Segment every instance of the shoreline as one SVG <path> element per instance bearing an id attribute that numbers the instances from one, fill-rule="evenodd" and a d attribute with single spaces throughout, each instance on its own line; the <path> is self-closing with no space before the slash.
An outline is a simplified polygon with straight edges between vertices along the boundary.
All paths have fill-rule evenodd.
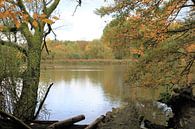
<path id="1" fill-rule="evenodd" d="M 102 65 L 108 64 L 112 65 L 110 64 L 123 64 L 127 65 L 131 63 L 133 61 L 129 59 L 124 59 L 120 60 L 116 59 L 53 59 L 55 60 L 49 59 L 45 59 L 47 60 L 42 60 L 41 63 L 41 65 L 45 65 L 49 64 L 49 65 L 53 64 L 62 65 L 68 64 L 75 65 L 89 65 L 87 64 L 92 65 L 92 64 L 96 65 L 95 64 L 99 65 L 103 64 Z"/>

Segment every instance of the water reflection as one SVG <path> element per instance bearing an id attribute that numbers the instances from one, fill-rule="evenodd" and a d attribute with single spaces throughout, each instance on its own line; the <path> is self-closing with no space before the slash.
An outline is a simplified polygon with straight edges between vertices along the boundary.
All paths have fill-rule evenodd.
<path id="1" fill-rule="evenodd" d="M 41 73 L 41 85 L 45 85 L 54 82 L 54 85 L 51 90 L 46 101 L 46 106 L 48 110 L 51 110 L 51 114 L 50 119 L 54 120 L 55 119 L 61 120 L 69 117 L 81 114 L 85 114 L 86 119 L 83 123 L 88 123 L 94 120 L 95 118 L 108 111 L 113 107 L 117 107 L 121 104 L 122 88 L 122 80 L 125 68 L 127 67 L 122 65 L 118 66 L 114 65 L 103 66 L 79 66 L 68 66 L 49 69 L 43 69 Z"/>
<path id="2" fill-rule="evenodd" d="M 52 68 L 42 68 L 40 81 L 41 81 L 40 86 L 50 84 L 52 81 L 54 84 L 46 100 L 46 108 L 51 111 L 50 120 L 62 120 L 76 115 L 83 114 L 86 116 L 86 120 L 81 122 L 88 123 L 92 121 L 101 115 L 112 109 L 112 107 L 117 107 L 130 99 L 134 100 L 141 99 L 146 99 L 150 100 L 158 97 L 160 91 L 156 89 L 142 88 L 131 88 L 123 86 L 123 77 L 127 68 L 127 65 L 67 65 L 65 66 L 52 66 Z"/>

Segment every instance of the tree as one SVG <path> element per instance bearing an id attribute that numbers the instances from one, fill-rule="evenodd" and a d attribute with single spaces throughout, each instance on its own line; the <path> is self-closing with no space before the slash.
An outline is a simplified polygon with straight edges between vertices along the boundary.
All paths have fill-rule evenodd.
<path id="1" fill-rule="evenodd" d="M 144 49 L 144 55 L 136 62 L 131 65 L 126 80 L 127 84 L 133 86 L 146 86 L 155 87 L 163 85 L 174 85 L 178 84 L 183 86 L 190 83 L 188 76 L 195 59 L 195 55 L 194 54 L 195 50 L 189 51 L 186 48 L 194 44 L 195 40 L 194 38 L 195 20 L 193 16 L 194 13 L 195 1 L 193 0 L 133 0 L 115 0 L 113 5 L 101 8 L 97 10 L 97 13 L 102 16 L 109 14 L 112 14 L 114 17 L 119 18 L 123 17 L 131 22 L 131 26 L 127 28 L 130 33 L 125 33 L 130 37 L 139 41 L 139 39 L 144 39 L 140 42 Z M 179 15 L 182 10 L 189 10 L 181 17 L 186 18 L 183 20 Z"/>
<path id="2" fill-rule="evenodd" d="M 129 26 L 131 26 L 131 23 L 126 20 L 127 19 L 121 18 L 117 18 L 113 20 L 104 28 L 104 29 L 102 38 L 101 39 L 103 43 L 111 48 L 112 48 L 112 50 L 116 59 L 120 59 L 127 58 L 130 56 L 130 49 L 132 41 L 130 37 L 128 36 L 130 32 L 128 30 Z"/>
<path id="3" fill-rule="evenodd" d="M 0 28 L 1 34 L 0 45 L 5 45 L 14 48 L 25 55 L 26 61 L 25 71 L 22 74 L 22 85 L 21 92 L 18 96 L 18 100 L 14 102 L 13 107 L 13 114 L 21 119 L 26 121 L 28 120 L 32 120 L 34 116 L 37 103 L 37 93 L 39 81 L 40 71 L 41 50 L 45 47 L 47 51 L 47 46 L 45 40 L 46 36 L 52 31 L 51 24 L 53 24 L 55 20 L 58 20 L 58 18 L 52 14 L 56 8 L 60 1 L 61 0 L 0 0 Z"/>
<path id="4" fill-rule="evenodd" d="M 155 39 L 156 40 L 161 41 L 166 38 L 165 32 L 169 31 L 169 26 L 174 22 L 183 8 L 191 8 L 193 11 L 194 5 L 194 1 L 192 0 L 155 0 L 157 1 L 149 0 L 135 0 L 131 1 L 127 0 L 115 0 L 115 1 L 114 5 L 103 7 L 97 10 L 96 13 L 102 16 L 106 15 L 111 14 L 115 17 L 125 17 L 129 19 L 130 19 L 133 24 L 130 29 L 136 33 L 132 33 L 132 35 L 128 35 L 134 37 L 135 35 L 139 36 L 140 31 L 142 31 L 144 35 L 144 37 L 151 39 Z M 193 29 L 194 25 L 192 21 L 183 31 Z"/>

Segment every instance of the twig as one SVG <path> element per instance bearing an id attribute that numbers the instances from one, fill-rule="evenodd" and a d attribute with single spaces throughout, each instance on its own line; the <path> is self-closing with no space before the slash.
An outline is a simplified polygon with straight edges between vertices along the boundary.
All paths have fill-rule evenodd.
<path id="1" fill-rule="evenodd" d="M 190 70 L 193 65 L 195 59 L 192 59 L 187 65 L 181 73 L 181 77 L 183 75 L 188 75 L 190 71 Z"/>
<path id="2" fill-rule="evenodd" d="M 53 83 L 51 83 L 47 90 L 47 91 L 42 101 L 41 101 L 37 111 L 34 117 L 34 120 L 37 118 L 44 103 L 47 97 L 50 90 L 53 85 Z"/>
<path id="3" fill-rule="evenodd" d="M 79 6 L 81 6 L 82 2 L 81 0 L 76 1 L 78 2 L 78 4 L 75 8 L 74 12 L 73 12 L 72 16 L 74 16 L 74 14 L 75 14 L 78 7 Z"/>

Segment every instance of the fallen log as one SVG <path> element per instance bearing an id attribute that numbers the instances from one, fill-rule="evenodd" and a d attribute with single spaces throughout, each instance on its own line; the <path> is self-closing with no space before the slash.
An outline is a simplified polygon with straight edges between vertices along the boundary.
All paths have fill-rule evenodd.
<path id="1" fill-rule="evenodd" d="M 97 124 L 101 122 L 105 117 L 106 116 L 102 115 L 94 121 L 85 128 L 86 129 L 94 129 L 97 125 Z"/>
<path id="2" fill-rule="evenodd" d="M 32 123 L 33 125 L 33 123 L 36 124 L 52 124 L 60 121 L 55 120 L 51 121 L 53 120 L 46 121 L 48 120 L 33 120 L 35 121 L 31 121 L 30 124 Z"/>
<path id="3" fill-rule="evenodd" d="M 73 125 L 75 123 L 85 119 L 85 116 L 83 115 L 80 115 L 67 119 L 66 120 L 57 122 L 47 127 L 47 129 L 61 129 L 68 126 Z"/>
<path id="4" fill-rule="evenodd" d="M 7 119 L 13 121 L 16 125 L 22 129 L 31 129 L 29 126 L 19 119 L 12 115 L 7 113 L 0 110 L 0 116 L 1 116 L 5 119 Z M 0 128 L 1 128 L 1 127 L 0 126 Z"/>

